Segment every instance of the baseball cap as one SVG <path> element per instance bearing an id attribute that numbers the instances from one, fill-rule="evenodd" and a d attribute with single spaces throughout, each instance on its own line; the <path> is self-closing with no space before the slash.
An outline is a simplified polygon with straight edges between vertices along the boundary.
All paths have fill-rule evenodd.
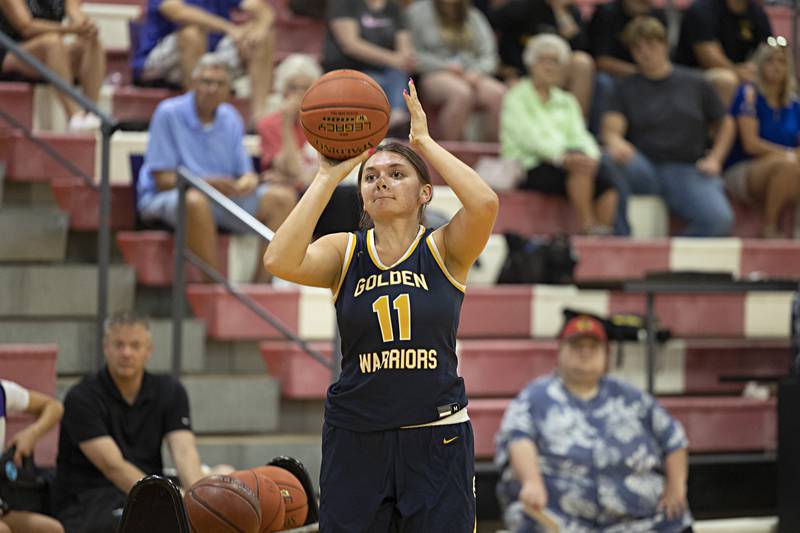
<path id="1" fill-rule="evenodd" d="M 592 337 L 603 343 L 607 342 L 607 335 L 603 324 L 597 319 L 587 315 L 578 315 L 567 322 L 562 330 L 560 337 L 561 341 L 567 341 L 584 336 Z"/>

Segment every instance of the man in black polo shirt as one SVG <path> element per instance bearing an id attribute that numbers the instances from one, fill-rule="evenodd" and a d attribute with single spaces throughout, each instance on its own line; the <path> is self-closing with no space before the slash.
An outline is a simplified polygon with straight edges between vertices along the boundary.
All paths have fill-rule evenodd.
<path id="1" fill-rule="evenodd" d="M 725 107 L 731 102 L 734 93 L 740 82 L 753 81 L 755 77 L 755 68 L 749 58 L 760 43 L 764 42 L 772 33 L 770 22 L 763 8 L 753 0 L 695 0 L 683 15 L 679 41 L 675 57 L 676 63 L 691 67 L 698 67 L 707 71 L 708 78 L 713 82 Z"/>
<path id="2" fill-rule="evenodd" d="M 153 352 L 148 320 L 129 312 L 112 315 L 107 322 L 104 343 L 106 366 L 96 374 L 85 377 L 68 392 L 64 402 L 65 412 L 61 425 L 57 464 L 56 513 L 68 533 L 98 533 L 115 532 L 129 491 L 138 480 L 149 474 L 161 474 L 163 469 L 161 453 L 162 441 L 166 440 L 182 485 L 186 488 L 202 477 L 201 464 L 191 427 L 187 393 L 181 383 L 167 375 L 154 375 L 144 370 Z"/>

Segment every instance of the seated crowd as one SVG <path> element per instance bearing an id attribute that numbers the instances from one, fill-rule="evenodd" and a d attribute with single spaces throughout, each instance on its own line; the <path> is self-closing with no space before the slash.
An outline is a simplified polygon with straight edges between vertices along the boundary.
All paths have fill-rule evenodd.
<path id="1" fill-rule="evenodd" d="M 518 161 L 523 170 L 516 187 L 565 197 L 576 213 L 580 233 L 591 235 L 628 235 L 627 204 L 632 194 L 661 195 L 670 211 L 685 222 L 681 233 L 688 236 L 728 236 L 735 220 L 729 198 L 764 210 L 763 236 L 781 238 L 780 212 L 800 201 L 800 175 L 797 152 L 800 141 L 800 115 L 791 50 L 785 38 L 774 36 L 766 13 L 755 0 L 694 0 L 674 32 L 668 30 L 669 13 L 647 0 L 615 0 L 597 6 L 588 22 L 572 0 L 494 0 L 472 4 L 464 0 L 328 0 L 321 68 L 312 57 L 293 55 L 283 60 L 305 72 L 296 81 L 273 79 L 276 31 L 274 9 L 262 0 L 149 0 L 136 37 L 132 60 L 134 83 L 183 87 L 188 95 L 164 101 L 150 120 L 150 139 L 138 183 L 138 206 L 142 220 L 172 223 L 175 192 L 169 192 L 177 165 L 186 165 L 274 230 L 296 201 L 317 157 L 304 140 L 296 112 L 303 91 L 322 71 L 349 67 L 369 74 L 383 87 L 392 108 L 390 136 L 404 136 L 409 121 L 401 93 L 408 77 L 415 74 L 437 138 L 453 141 L 469 137 L 499 143 L 501 157 Z M 96 26 L 81 12 L 79 0 L 57 1 L 10 0 L 0 5 L 0 28 L 67 79 L 78 79 L 86 95 L 96 100 L 105 66 Z M 238 230 L 201 200 L 189 198 L 190 247 L 210 264 L 217 265 L 213 229 Z M 233 79 L 247 73 L 250 81 L 250 115 L 243 120 L 225 101 L 233 93 Z M 343 188 L 336 197 L 337 229 L 353 229 L 358 200 L 352 189 Z M 261 174 L 257 174 L 241 145 L 243 134 L 256 129 L 262 138 Z M 97 121 L 62 99 L 72 127 L 81 129 Z M 0 60 L 3 75 L 33 75 L 10 53 Z M 470 120 L 477 109 L 482 127 L 475 132 Z M 273 85 L 281 100 L 268 96 Z M 677 35 L 675 46 L 670 46 L 670 33 Z"/>

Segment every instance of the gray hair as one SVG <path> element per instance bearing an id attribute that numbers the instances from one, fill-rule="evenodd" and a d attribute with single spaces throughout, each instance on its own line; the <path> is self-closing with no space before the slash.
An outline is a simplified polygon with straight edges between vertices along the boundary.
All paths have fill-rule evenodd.
<path id="1" fill-rule="evenodd" d="M 289 79 L 299 75 L 307 76 L 314 80 L 318 79 L 322 74 L 322 69 L 315 59 L 311 55 L 295 53 L 288 56 L 275 68 L 275 75 L 274 88 L 277 93 L 283 93 Z"/>
<path id="2" fill-rule="evenodd" d="M 202 71 L 207 68 L 215 68 L 224 70 L 229 81 L 233 80 L 232 72 L 229 64 L 223 60 L 220 56 L 214 53 L 205 53 L 198 61 L 192 72 L 192 80 L 197 79 Z"/>
<path id="3" fill-rule="evenodd" d="M 108 335 L 112 329 L 118 326 L 125 326 L 142 325 L 149 333 L 150 329 L 150 325 L 147 317 L 133 311 L 118 311 L 113 313 L 105 320 L 104 327 L 105 335 Z"/>
<path id="4" fill-rule="evenodd" d="M 541 55 L 546 52 L 555 52 L 558 56 L 559 63 L 563 65 L 567 64 L 570 58 L 571 51 L 569 44 L 559 35 L 547 34 L 540 34 L 528 40 L 527 44 L 523 53 L 523 61 L 527 68 L 531 68 L 538 60 Z"/>

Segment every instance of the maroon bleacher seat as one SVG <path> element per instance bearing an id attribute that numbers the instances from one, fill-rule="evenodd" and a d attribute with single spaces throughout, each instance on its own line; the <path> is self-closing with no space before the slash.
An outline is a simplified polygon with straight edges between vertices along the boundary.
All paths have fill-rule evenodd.
<path id="1" fill-rule="evenodd" d="M 0 345 L 0 377 L 17 383 L 29 389 L 37 391 L 52 397 L 56 395 L 56 362 L 58 347 L 53 344 L 35 344 L 28 345 L 16 344 Z M 38 465 L 50 467 L 54 466 L 57 451 L 58 431 L 58 425 L 41 439 L 35 448 L 35 460 Z M 15 434 L 33 421 L 33 417 L 26 414 L 14 414 L 9 416 L 6 431 L 7 439 Z M 0 448 L 5 448 L 4 443 L 0 443 Z"/>
<path id="2" fill-rule="evenodd" d="M 59 208 L 70 215 L 70 228 L 82 231 L 93 231 L 99 228 L 99 216 L 100 192 L 88 186 L 79 178 L 71 178 L 51 182 L 51 188 Z M 134 228 L 135 193 L 130 185 L 111 185 L 111 196 L 112 200 L 110 212 L 111 228 L 115 230 L 130 230 Z"/>
<path id="3" fill-rule="evenodd" d="M 8 179 L 19 181 L 46 182 L 58 179 L 75 177 L 74 175 L 57 162 L 44 153 L 41 149 L 19 132 L 6 130 L 0 130 L 0 160 L 6 161 L 6 175 Z M 46 142 L 60 154 L 88 176 L 93 178 L 95 170 L 95 136 L 90 134 L 58 133 L 39 131 L 34 134 Z"/>
<path id="4" fill-rule="evenodd" d="M 159 287 L 168 287 L 172 284 L 174 266 L 173 261 L 173 237 L 170 232 L 155 230 L 145 231 L 122 231 L 117 233 L 116 240 L 125 262 L 134 268 L 138 283 L 146 286 Z M 220 235 L 218 240 L 219 248 L 220 267 L 223 275 L 227 275 L 227 252 L 229 239 L 228 235 Z M 201 272 L 194 266 L 187 264 L 186 276 L 187 282 L 200 282 L 202 278 Z M 134 216 L 131 208 L 130 215 Z"/>
<path id="5" fill-rule="evenodd" d="M 690 452 L 706 453 L 711 452 L 747 452 L 775 450 L 777 431 L 775 400 L 761 401 L 738 397 L 664 397 L 659 400 L 664 407 L 683 424 L 688 436 Z M 477 399 L 470 401 L 468 408 L 475 435 L 475 458 L 490 459 L 494 453 L 494 438 L 510 399 Z"/>
<path id="6" fill-rule="evenodd" d="M 28 129 L 32 128 L 33 118 L 33 85 L 28 83 L 16 82 L 0 82 L 0 110 L 8 114 L 19 122 Z M 10 127 L 12 127 L 0 118 L 0 130 Z"/>

